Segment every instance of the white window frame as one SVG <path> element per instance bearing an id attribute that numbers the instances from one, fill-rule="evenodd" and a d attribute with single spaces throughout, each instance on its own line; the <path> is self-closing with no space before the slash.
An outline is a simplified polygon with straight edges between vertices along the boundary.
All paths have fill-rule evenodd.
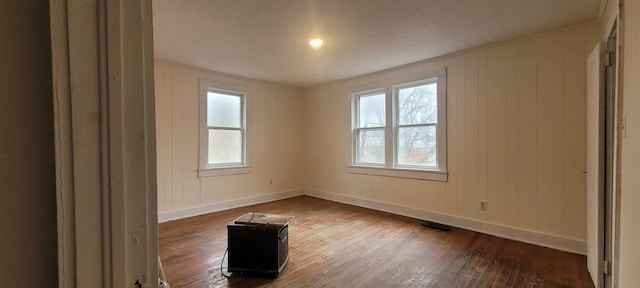
<path id="1" fill-rule="evenodd" d="M 380 88 L 356 91 L 351 95 L 352 99 L 352 156 L 351 163 L 346 170 L 351 173 L 428 180 L 443 181 L 448 181 L 447 165 L 446 106 L 446 68 L 413 75 L 388 81 Z M 398 164 L 397 150 L 399 126 L 398 119 L 399 112 L 397 91 L 403 88 L 421 85 L 429 83 L 437 83 L 437 101 L 438 113 L 436 126 L 437 164 L 433 168 L 414 165 L 402 165 Z M 361 162 L 356 161 L 357 153 L 357 143 L 358 97 L 370 95 L 384 90 L 386 111 L 385 142 L 385 163 L 381 165 Z"/>
<path id="2" fill-rule="evenodd" d="M 364 91 L 354 93 L 352 97 L 353 101 L 352 110 L 353 115 L 352 120 L 352 128 L 353 138 L 352 145 L 353 157 L 352 161 L 355 165 L 366 166 L 380 167 L 384 167 L 385 163 L 380 163 L 362 162 L 358 161 L 357 149 L 359 141 L 358 135 L 360 131 L 369 131 L 382 130 L 385 134 L 385 161 L 386 163 L 387 152 L 386 145 L 387 147 L 386 138 L 387 132 L 386 125 L 378 127 L 359 127 L 358 118 L 359 120 L 359 98 L 371 96 L 381 94 L 385 94 L 385 103 L 386 101 L 386 93 L 385 89 L 374 89 L 370 90 Z M 387 115 L 385 115 L 385 121 L 387 121 Z M 387 110 L 385 107 L 385 111 Z"/>
<path id="3" fill-rule="evenodd" d="M 222 83 L 206 79 L 200 79 L 200 115 L 199 119 L 200 125 L 199 162 L 198 177 L 204 177 L 217 176 L 250 173 L 251 166 L 248 164 L 247 141 L 247 101 L 248 89 L 241 86 L 226 83 Z M 211 92 L 241 97 L 241 128 L 227 128 L 230 130 L 237 130 L 241 131 L 242 137 L 242 143 L 241 162 L 214 164 L 208 164 L 209 128 L 207 121 L 207 94 Z M 213 128 L 228 129 L 223 127 L 215 127 Z"/>

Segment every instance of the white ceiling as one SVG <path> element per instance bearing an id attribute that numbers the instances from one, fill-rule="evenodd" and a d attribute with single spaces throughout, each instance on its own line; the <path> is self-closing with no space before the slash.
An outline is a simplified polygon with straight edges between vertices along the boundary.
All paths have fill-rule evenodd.
<path id="1" fill-rule="evenodd" d="M 235 75 L 304 87 L 365 74 L 516 37 L 597 19 L 601 0 L 153 0 L 154 20 L 154 41 L 156 58 Z M 322 35 L 325 39 L 324 47 L 316 51 L 307 46 L 306 39 L 311 35 Z"/>

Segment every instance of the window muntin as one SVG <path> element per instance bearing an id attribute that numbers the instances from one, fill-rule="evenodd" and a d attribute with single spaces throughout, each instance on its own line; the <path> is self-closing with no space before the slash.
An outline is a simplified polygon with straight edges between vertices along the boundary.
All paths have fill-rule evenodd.
<path id="1" fill-rule="evenodd" d="M 204 152 L 206 154 L 204 158 L 206 162 L 203 168 L 219 168 L 244 166 L 246 162 L 245 157 L 245 140 L 246 136 L 245 117 L 245 101 L 246 95 L 240 92 L 230 91 L 207 87 L 206 90 L 206 140 Z"/>
<path id="2" fill-rule="evenodd" d="M 383 165 L 385 162 L 385 144 L 386 114 L 385 95 L 384 91 L 375 91 L 371 92 L 363 92 L 355 96 L 355 104 L 356 124 L 354 129 L 355 147 L 355 162 L 362 165 Z"/>

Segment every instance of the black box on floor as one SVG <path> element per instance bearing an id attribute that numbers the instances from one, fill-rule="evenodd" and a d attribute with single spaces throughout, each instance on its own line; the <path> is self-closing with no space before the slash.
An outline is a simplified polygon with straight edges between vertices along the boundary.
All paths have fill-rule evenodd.
<path id="1" fill-rule="evenodd" d="M 288 225 L 290 217 L 281 215 L 269 214 L 251 212 L 243 215 L 227 225 L 228 233 L 228 271 L 238 273 L 264 274 L 274 276 L 278 276 L 288 261 L 289 257 L 288 248 Z"/>

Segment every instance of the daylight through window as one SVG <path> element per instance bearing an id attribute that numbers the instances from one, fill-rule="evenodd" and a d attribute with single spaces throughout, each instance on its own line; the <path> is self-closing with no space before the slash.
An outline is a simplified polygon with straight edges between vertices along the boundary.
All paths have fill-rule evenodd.
<path id="1" fill-rule="evenodd" d="M 201 96 L 200 121 L 200 162 L 199 176 L 208 176 L 227 175 L 241 173 L 248 173 L 246 155 L 246 92 L 242 90 L 238 91 L 223 84 L 207 80 L 201 80 L 200 92 Z"/>
<path id="2" fill-rule="evenodd" d="M 411 171 L 409 178 L 429 179 L 446 181 L 446 74 L 444 69 L 420 80 L 404 83 L 391 83 L 387 87 L 353 93 L 353 163 L 349 171 L 359 173 L 405 177 L 397 171 Z M 396 170 L 388 173 L 384 171 Z"/>
<path id="3" fill-rule="evenodd" d="M 220 165 L 241 165 L 243 162 L 243 138 L 244 133 L 242 115 L 242 102 L 243 95 L 229 92 L 214 91 L 207 91 L 207 124 L 208 136 L 207 159 L 207 165 L 213 166 Z"/>
<path id="4" fill-rule="evenodd" d="M 433 80 L 411 85 L 397 87 L 394 91 L 397 99 L 397 114 L 396 161 L 397 166 L 410 166 L 423 167 L 437 169 L 438 158 L 436 140 L 437 133 L 438 115 L 437 83 L 434 78 Z"/>
<path id="5" fill-rule="evenodd" d="M 356 163 L 384 164 L 385 160 L 385 117 L 385 96 L 384 92 L 374 92 L 356 96 L 357 106 L 357 124 L 355 130 L 357 151 L 356 158 Z"/>

